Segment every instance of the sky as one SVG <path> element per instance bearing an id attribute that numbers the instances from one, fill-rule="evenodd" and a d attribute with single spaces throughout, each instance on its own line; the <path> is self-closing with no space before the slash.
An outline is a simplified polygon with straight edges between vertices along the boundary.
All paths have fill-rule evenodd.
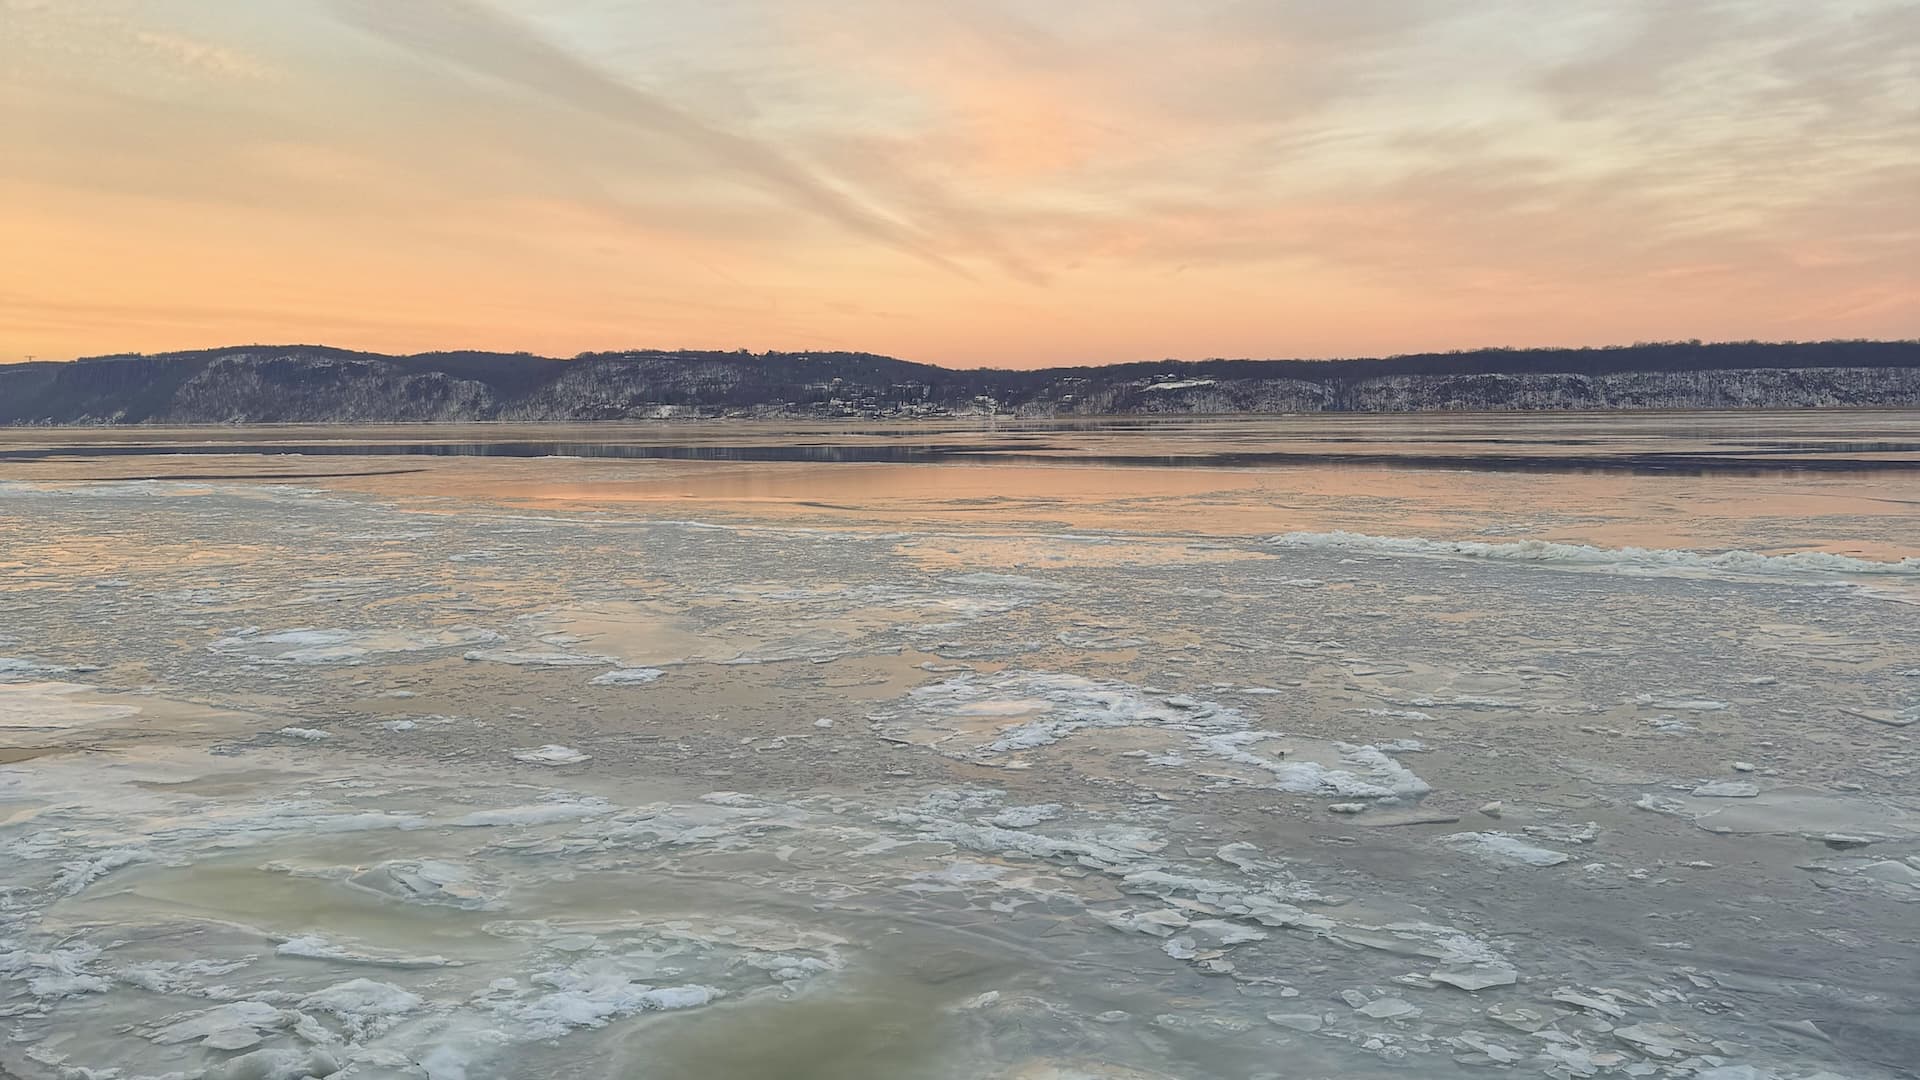
<path id="1" fill-rule="evenodd" d="M 0 361 L 255 343 L 320 343 L 390 352 L 476 347 L 557 355 L 623 348 L 849 349 L 955 366 L 1032 366 L 1167 358 L 1364 356 L 1473 346 L 1619 344 L 1637 341 L 1920 337 L 1920 5 L 1909 0 L 664 0 L 0 0 Z"/>

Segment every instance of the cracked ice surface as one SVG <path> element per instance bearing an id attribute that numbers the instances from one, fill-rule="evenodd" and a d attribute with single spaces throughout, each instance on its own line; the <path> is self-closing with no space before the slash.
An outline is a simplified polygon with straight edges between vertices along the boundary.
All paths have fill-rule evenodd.
<path id="1" fill-rule="evenodd" d="M 1910 792 L 1920 626 L 1849 561 L 1758 556 L 1718 559 L 1530 545 L 1189 538 L 1110 532 L 859 531 L 751 521 L 665 522 L 623 509 L 539 516 L 520 509 L 419 507 L 343 492 L 138 482 L 86 500 L 23 486 L 0 491 L 0 529 L 43 558 L 0 563 L 0 1009 L 0 1070 L 25 1078 L 780 1076 L 797 1051 L 833 1074 L 937 1077 L 1604 1076 L 1879 1080 L 1911 1074 L 1915 952 L 1903 928 L 1920 902 L 1920 810 Z"/>

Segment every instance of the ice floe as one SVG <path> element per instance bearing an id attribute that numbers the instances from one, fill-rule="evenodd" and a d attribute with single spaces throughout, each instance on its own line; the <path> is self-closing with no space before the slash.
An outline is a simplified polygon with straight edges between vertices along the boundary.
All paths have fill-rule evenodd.
<path id="1" fill-rule="evenodd" d="M 467 651 L 463 656 L 467 661 L 500 663 L 515 666 L 546 667 L 587 667 L 617 665 L 620 661 L 616 657 L 578 653 L 556 648 L 528 648 L 524 649 L 492 649 Z"/>
<path id="2" fill-rule="evenodd" d="M 1447 835 L 1442 841 L 1449 847 L 1490 860 L 1534 867 L 1551 867 L 1570 861 L 1571 856 L 1563 852 L 1539 847 L 1509 833 L 1493 832 L 1466 832 Z"/>
<path id="3" fill-rule="evenodd" d="M 159 1046 L 198 1041 L 216 1050 L 242 1050 L 257 1044 L 279 1030 L 291 1026 L 296 1016 L 274 1005 L 260 1001 L 240 1001 L 207 1008 L 170 1023 L 141 1031 L 145 1037 Z"/>
<path id="4" fill-rule="evenodd" d="M 142 710 L 137 705 L 101 700 L 92 686 L 61 682 L 36 682 L 14 683 L 0 682 L 0 728 L 16 734 L 29 731 L 57 732 L 105 724 L 139 715 Z"/>
<path id="5" fill-rule="evenodd" d="M 1696 797 L 1729 798 L 1754 798 L 1760 794 L 1760 787 L 1752 782 L 1738 781 L 1713 781 L 1693 788 L 1691 794 Z"/>
<path id="6" fill-rule="evenodd" d="M 606 686 L 644 685 L 658 680 L 665 674 L 662 670 L 653 668 L 621 668 L 598 675 L 589 681 L 591 685 Z"/>
<path id="7" fill-rule="evenodd" d="M 558 798 L 540 803 L 477 811 L 452 819 L 450 824 L 465 827 L 534 826 L 581 820 L 602 816 L 614 810 L 605 800 Z"/>
<path id="8" fill-rule="evenodd" d="M 1639 809 L 1687 818 L 1703 829 L 1714 833 L 1796 835 L 1816 839 L 1838 835 L 1864 844 L 1875 840 L 1920 839 L 1920 813 L 1878 800 L 1799 787 L 1783 786 L 1764 790 L 1742 781 L 1725 781 L 1735 787 L 1728 789 L 1714 783 L 1692 789 L 1689 795 L 1665 795 L 1649 792 L 1638 797 L 1633 805 Z M 1700 794 L 1705 789 L 1736 792 L 1732 794 Z M 1751 794 L 1744 794 L 1749 786 L 1757 789 Z"/>
<path id="9" fill-rule="evenodd" d="M 1147 760 L 1150 765 L 1186 767 L 1192 754 L 1215 759 L 1267 774 L 1260 782 L 1282 791 L 1354 799 L 1414 798 L 1431 790 L 1425 782 L 1377 747 L 1294 738 L 1254 728 L 1254 718 L 1237 709 L 1214 702 L 1113 681 L 1018 669 L 989 674 L 967 672 L 910 691 L 902 707 L 874 714 L 872 720 L 892 737 L 928 745 L 940 753 L 998 765 L 1002 756 L 1042 750 L 1080 733 L 1142 728 L 1163 738 L 1162 750 Z"/>
<path id="10" fill-rule="evenodd" d="M 209 648 L 217 653 L 241 657 L 256 663 L 326 665 L 330 664 L 357 665 L 367 663 L 379 654 L 399 654 L 468 647 L 501 640 L 497 633 L 477 627 L 457 626 L 435 631 L 324 629 L 302 628 L 267 633 L 253 627 L 236 629 L 210 643 Z"/>
<path id="11" fill-rule="evenodd" d="M 643 1012 L 684 1009 L 704 1006 L 722 995 L 721 989 L 702 985 L 657 986 L 636 980 L 607 961 L 593 961 L 537 974 L 531 981 L 548 990 L 529 1000 L 518 999 L 497 1003 L 495 1012 L 524 1026 L 527 1039 L 558 1038 L 577 1028 L 601 1027 L 613 1020 Z"/>
<path id="12" fill-rule="evenodd" d="M 591 756 L 569 747 L 557 744 L 548 744 L 539 747 L 514 751 L 511 756 L 518 761 L 535 764 L 551 765 L 555 766 L 577 764 L 590 760 Z"/>

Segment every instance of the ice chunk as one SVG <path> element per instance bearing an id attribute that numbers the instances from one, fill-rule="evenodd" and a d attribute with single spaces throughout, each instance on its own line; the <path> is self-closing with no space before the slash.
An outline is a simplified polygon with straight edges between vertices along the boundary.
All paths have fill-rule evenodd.
<path id="1" fill-rule="evenodd" d="M 369 1022 L 383 1017 L 410 1012 L 420 1007 L 424 1001 L 422 997 L 392 984 L 357 977 L 308 995 L 300 1003 L 303 1009 L 325 1012 L 359 1021 Z"/>
<path id="2" fill-rule="evenodd" d="M 1665 1023 L 1643 1023 L 1634 1025 L 1616 1027 L 1613 1032 L 1614 1036 L 1654 1058 L 1672 1060 L 1684 1055 L 1714 1053 L 1714 1047 L 1681 1028 Z"/>
<path id="3" fill-rule="evenodd" d="M 1087 724 L 1070 720 L 1042 720 L 1002 729 L 1001 735 L 985 746 L 984 750 L 989 753 L 998 753 L 1031 749 L 1052 744 Z"/>
<path id="4" fill-rule="evenodd" d="M 1548 1016 L 1538 1011 L 1500 1002 L 1487 1009 L 1488 1018 L 1516 1030 L 1528 1033 L 1533 1033 L 1547 1026 L 1552 1021 Z"/>
<path id="5" fill-rule="evenodd" d="M 1190 925 L 1188 918 L 1177 911 L 1167 908 L 1163 908 L 1141 913 L 1127 912 L 1103 912 L 1095 916 L 1116 929 L 1144 933 L 1157 937 L 1167 938 Z"/>
<path id="6" fill-rule="evenodd" d="M 1625 1010 L 1610 999 L 1580 992 L 1570 988 L 1562 987 L 1553 992 L 1551 1000 L 1615 1018 L 1624 1018 Z"/>
<path id="7" fill-rule="evenodd" d="M 1642 707 L 1674 711 L 1708 712 L 1723 711 L 1730 707 L 1728 702 L 1711 699 L 1695 699 L 1659 697 L 1649 694 L 1640 694 L 1633 699 L 1634 703 Z"/>
<path id="8" fill-rule="evenodd" d="M 473 812 L 453 820 L 450 824 L 460 827 L 534 826 L 586 819 L 610 813 L 613 808 L 604 801 L 595 799 L 579 801 L 555 801 Z"/>
<path id="9" fill-rule="evenodd" d="M 229 844 L 265 842 L 285 833 L 343 833 L 391 829 L 411 830 L 423 827 L 428 820 L 415 814 L 381 811 L 335 813 L 332 805 L 310 800 L 279 800 L 267 802 L 210 807 L 193 816 L 176 820 L 150 835 L 152 840 L 169 842 L 217 836 Z"/>
<path id="10" fill-rule="evenodd" d="M 26 683 L 0 683 L 0 729 L 18 729 L 56 731 L 84 727 L 139 715 L 141 709 L 131 705 L 82 700 L 82 696 L 93 692 L 95 688 L 87 685 L 59 682 L 30 682 Z"/>
<path id="11" fill-rule="evenodd" d="M 11 942 L 0 940 L 0 976 L 26 980 L 29 993 L 38 998 L 59 999 L 106 992 L 112 987 L 109 980 L 86 970 L 99 958 L 100 950 L 89 945 L 70 945 L 39 952 L 13 947 Z"/>
<path id="12" fill-rule="evenodd" d="M 328 1077 L 339 1071 L 340 1065 L 336 1057 L 326 1049 L 267 1048 L 232 1058 L 207 1070 L 203 1075 L 205 1080 L 300 1080 Z"/>
<path id="13" fill-rule="evenodd" d="M 276 955 L 398 969 L 426 968 L 460 966 L 459 962 L 438 955 L 412 956 L 376 950 L 358 949 L 335 943 L 319 935 L 305 935 L 285 940 L 275 949 Z"/>
<path id="14" fill-rule="evenodd" d="M 1451 834 L 1442 839 L 1442 843 L 1461 851 L 1494 860 L 1536 867 L 1549 867 L 1568 862 L 1572 857 L 1565 853 L 1535 846 L 1511 834 L 1498 832 L 1467 832 Z"/>
<path id="15" fill-rule="evenodd" d="M 1517 981 L 1517 974 L 1512 967 L 1497 963 L 1477 964 L 1431 972 L 1428 976 L 1430 980 L 1470 991 L 1476 991 L 1493 987 L 1511 985 Z"/>
<path id="16" fill-rule="evenodd" d="M 1662 814 L 1682 816 L 1687 814 L 1688 808 L 1686 804 L 1675 798 L 1648 793 L 1638 797 L 1633 804 L 1636 808 Z"/>
<path id="17" fill-rule="evenodd" d="M 257 664 L 361 665 L 376 654 L 417 652 L 482 644 L 500 640 L 494 632 L 474 627 L 455 627 L 434 631 L 324 629 L 303 628 L 264 634 L 249 626 L 214 641 L 208 646 L 214 652 L 242 657 Z"/>
<path id="18" fill-rule="evenodd" d="M 1859 869 L 1859 873 L 1863 876 L 1889 884 L 1904 885 L 1920 890 L 1920 867 L 1909 862 L 1889 859 L 1871 861 Z"/>
<path id="19" fill-rule="evenodd" d="M 525 1026 L 535 1038 L 555 1038 L 577 1028 L 598 1028 L 614 1020 L 648 1011 L 661 1011 L 700 1007 L 720 997 L 723 991 L 710 986 L 684 985 L 659 988 L 641 983 L 596 961 L 581 966 L 551 971 L 534 976 L 535 983 L 551 988 L 549 992 L 530 999 L 503 1003 L 501 1011 Z"/>
<path id="20" fill-rule="evenodd" d="M 1427 783 L 1376 747 L 1334 743 L 1335 766 L 1312 760 L 1279 760 L 1248 749 L 1261 742 L 1281 737 L 1276 732 L 1238 731 L 1220 734 L 1193 736 L 1196 747 L 1223 759 L 1271 772 L 1277 790 L 1355 799 L 1411 798 L 1426 794 L 1431 790 Z"/>
<path id="21" fill-rule="evenodd" d="M 606 686 L 643 685 L 659 680 L 666 672 L 653 668 L 620 668 L 599 675 L 589 681 L 589 685 Z"/>
<path id="22" fill-rule="evenodd" d="M 347 880 L 348 885 L 407 902 L 455 907 L 465 910 L 482 910 L 497 906 L 491 891 L 483 886 L 475 873 L 465 866 L 440 860 L 398 860 L 380 863 L 352 874 Z"/>
<path id="23" fill-rule="evenodd" d="M 1557 823 L 1524 826 L 1524 831 L 1528 836 L 1557 843 L 1592 844 L 1600 837 L 1600 828 L 1596 822 L 1585 822 L 1578 825 Z"/>
<path id="24" fill-rule="evenodd" d="M 709 987 L 688 985 L 656 989 L 641 995 L 642 1007 L 649 1010 L 673 1010 L 691 1008 L 707 1004 L 719 996 L 720 991 Z"/>
<path id="25" fill-rule="evenodd" d="M 562 765 L 577 764 L 590 760 L 591 756 L 563 745 L 549 744 L 537 748 L 517 750 L 512 753 L 512 757 L 516 760 L 528 763 L 551 765 Z"/>
<path id="26" fill-rule="evenodd" d="M 1751 798 L 1759 796 L 1760 790 L 1755 783 L 1741 781 L 1717 781 L 1700 785 L 1691 790 L 1694 797 L 1732 798 Z"/>
<path id="27" fill-rule="evenodd" d="M 1006 828 L 1024 828 L 1033 826 L 1058 817 L 1063 809 L 1061 804 L 1050 803 L 1011 807 L 987 819 L 990 824 Z"/>
<path id="28" fill-rule="evenodd" d="M 275 1005 L 257 1001 L 241 1001 L 210 1008 L 148 1032 L 146 1037 L 158 1044 L 167 1045 L 204 1040 L 217 1035 L 243 1030 L 253 1033 L 253 1042 L 259 1041 L 262 1032 L 274 1030 L 287 1026 L 292 1018 Z M 238 1044 L 217 1048 L 242 1049 Z"/>
<path id="29" fill-rule="evenodd" d="M 8 677 L 24 675 L 55 675 L 65 673 L 71 669 L 63 666 L 47 664 L 20 657 L 0 657 L 0 677 Z"/>
<path id="30" fill-rule="evenodd" d="M 1367 1002 L 1355 1008 L 1356 1013 L 1375 1019 L 1410 1019 L 1419 1017 L 1423 1012 L 1420 1008 L 1400 998 L 1392 997 L 1384 997 Z"/>
<path id="31" fill-rule="evenodd" d="M 1226 946 L 1264 940 L 1270 936 L 1266 931 L 1234 922 L 1218 919 L 1204 919 L 1191 922 L 1190 929 L 1211 936 L 1219 945 Z"/>
<path id="32" fill-rule="evenodd" d="M 114 974 L 120 981 L 157 994 L 181 993 L 190 991 L 196 984 L 191 977 L 220 976 L 244 968 L 254 961 L 252 957 L 228 961 L 206 960 L 148 961 L 127 965 L 116 970 Z"/>
<path id="33" fill-rule="evenodd" d="M 55 887 L 67 896 L 76 896 L 89 885 L 115 870 L 145 859 L 149 854 L 142 848 L 116 848 L 90 859 L 78 860 L 64 864 L 55 881 Z"/>
<path id="34" fill-rule="evenodd" d="M 1162 951 L 1168 956 L 1174 959 L 1185 960 L 1194 959 L 1198 954 L 1198 946 L 1194 939 L 1187 935 L 1175 935 L 1167 939 L 1162 946 Z"/>
<path id="35" fill-rule="evenodd" d="M 1522 1055 L 1511 1049 L 1474 1032 L 1464 1032 L 1450 1041 L 1458 1048 L 1477 1052 L 1485 1056 L 1491 1063 L 1504 1065 L 1518 1062 Z"/>
<path id="36" fill-rule="evenodd" d="M 463 656 L 467 661 L 500 663 L 517 666 L 574 667 L 581 666 L 615 666 L 621 662 L 615 657 L 576 653 L 558 649 L 489 649 L 468 651 Z"/>
<path id="37" fill-rule="evenodd" d="M 293 726 L 287 726 L 277 730 L 277 734 L 307 741 L 324 741 L 332 738 L 331 733 L 318 729 Z"/>
<path id="38" fill-rule="evenodd" d="M 1882 801 L 1836 795 L 1811 789 L 1779 787 L 1748 794 L 1692 799 L 1643 794 L 1634 806 L 1691 818 L 1700 828 L 1716 833 L 1801 835 L 1816 838 L 1831 833 L 1881 839 L 1920 837 L 1920 818 L 1902 807 Z M 1740 781 L 1728 781 L 1740 792 L 1750 785 Z"/>

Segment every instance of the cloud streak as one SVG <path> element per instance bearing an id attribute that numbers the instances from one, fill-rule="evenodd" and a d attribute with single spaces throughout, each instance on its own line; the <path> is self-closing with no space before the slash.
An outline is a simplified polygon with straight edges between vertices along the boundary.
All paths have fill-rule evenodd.
<path id="1" fill-rule="evenodd" d="M 328 0 L 328 6 L 344 21 L 409 52 L 534 92 L 642 133 L 673 139 L 706 155 L 712 162 L 788 200 L 791 205 L 858 235 L 952 271 L 964 273 L 956 263 L 930 248 L 924 235 L 841 192 L 766 143 L 709 124 L 663 100 L 610 77 L 491 10 L 465 0 Z"/>

